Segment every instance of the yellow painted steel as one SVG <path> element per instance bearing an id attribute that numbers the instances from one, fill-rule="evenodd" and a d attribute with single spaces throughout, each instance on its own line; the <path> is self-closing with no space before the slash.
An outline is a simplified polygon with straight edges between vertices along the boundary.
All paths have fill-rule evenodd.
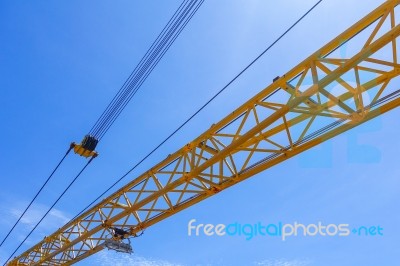
<path id="1" fill-rule="evenodd" d="M 72 143 L 73 149 L 75 153 L 79 155 L 87 158 L 92 157 L 97 157 L 98 155 L 99 154 L 95 151 L 92 151 L 84 148 L 81 144 Z"/>
<path id="2" fill-rule="evenodd" d="M 397 55 L 397 39 L 400 34 L 400 26 L 396 20 L 398 1 L 391 0 L 384 3 L 340 35 L 264 89 L 233 112 L 212 126 L 197 138 L 144 173 L 90 209 L 11 261 L 8 265 L 69 265 L 81 260 L 103 249 L 103 244 L 111 232 L 110 226 L 118 228 L 129 228 L 132 235 L 227 188 L 288 159 L 335 136 L 388 111 L 400 105 L 400 95 L 398 79 L 400 72 Z M 347 54 L 345 58 L 340 57 L 340 49 L 346 49 Z"/>

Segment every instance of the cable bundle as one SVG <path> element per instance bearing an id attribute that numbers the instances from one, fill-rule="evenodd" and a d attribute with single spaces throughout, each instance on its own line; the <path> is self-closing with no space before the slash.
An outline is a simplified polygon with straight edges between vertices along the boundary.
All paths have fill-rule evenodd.
<path id="1" fill-rule="evenodd" d="M 100 140 L 109 129 L 126 106 L 161 59 L 202 4 L 205 0 L 193 0 L 189 1 L 184 1 L 164 28 L 155 41 L 151 46 L 112 100 L 106 108 L 100 117 L 93 126 L 88 135 Z"/>

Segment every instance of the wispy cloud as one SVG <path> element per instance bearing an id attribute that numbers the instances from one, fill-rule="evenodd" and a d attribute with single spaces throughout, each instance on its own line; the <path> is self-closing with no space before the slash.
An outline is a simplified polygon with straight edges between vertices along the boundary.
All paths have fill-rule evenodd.
<path id="1" fill-rule="evenodd" d="M 100 252 L 97 256 L 96 261 L 96 265 L 101 266 L 124 266 L 128 265 L 143 266 L 183 266 L 182 264 L 178 264 L 169 262 L 164 260 L 149 258 L 145 258 L 140 256 L 134 255 L 135 256 L 130 255 L 112 252 Z"/>
<path id="2" fill-rule="evenodd" d="M 20 222 L 10 236 L 6 241 L 4 247 L 7 248 L 0 251 L 1 264 L 5 262 L 2 260 L 8 256 L 7 252 L 12 253 L 12 247 L 14 247 L 23 241 L 29 232 L 37 223 L 48 210 L 49 206 L 42 204 L 38 204 L 34 203 L 20 221 Z M 17 254 L 24 248 L 34 245 L 44 237 L 45 235 L 50 234 L 69 220 L 69 215 L 57 209 L 50 210 L 50 212 L 33 234 L 25 241 L 24 245 Z M 28 204 L 27 202 L 23 201 L 8 200 L 4 202 L 4 207 L 0 209 L 0 231 L 0 235 L 3 237 L 18 219 Z"/>
<path id="3" fill-rule="evenodd" d="M 37 223 L 48 210 L 49 206 L 42 204 L 37 204 L 35 202 L 22 218 L 9 239 L 6 242 L 6 244 L 15 241 L 19 242 L 24 240 L 25 237 L 28 233 Z M 35 244 L 46 235 L 51 233 L 64 224 L 69 221 L 69 215 L 57 209 L 53 209 L 42 222 L 31 237 L 25 242 L 25 246 Z M 0 209 L 0 225 L 4 232 L 0 235 L 5 235 L 6 233 L 18 219 L 28 204 L 26 201 L 10 201 L 6 204 L 3 204 L 7 207 Z"/>
<path id="4" fill-rule="evenodd" d="M 307 260 L 300 259 L 296 259 L 292 260 L 286 259 L 282 258 L 284 259 L 278 259 L 270 260 L 270 259 L 257 262 L 254 263 L 254 265 L 261 266 L 307 266 L 312 265 L 312 264 L 311 260 L 305 259 Z"/>
<path id="5" fill-rule="evenodd" d="M 95 264 L 99 266 L 124 266 L 128 265 L 143 266 L 184 266 L 184 264 L 175 263 L 160 259 L 146 258 L 141 256 L 124 254 L 106 251 L 102 251 L 96 255 Z M 282 258 L 280 259 L 268 259 L 260 261 L 254 262 L 253 265 L 258 266 L 312 266 L 312 261 L 308 259 L 288 259 Z M 195 264 L 198 266 L 217 265 L 213 263 L 209 264 Z M 226 265 L 223 263 L 216 263 L 219 265 Z"/>
<path id="6" fill-rule="evenodd" d="M 49 208 L 50 207 L 42 204 L 33 204 L 26 214 L 23 217 L 20 222 L 25 225 L 31 228 L 39 221 Z M 60 225 L 64 224 L 70 220 L 67 215 L 61 211 L 57 209 L 52 209 L 43 222 L 42 225 L 48 228 L 56 228 Z M 24 204 L 17 204 L 17 205 L 8 209 L 9 213 L 13 219 L 17 220 L 23 212 L 26 205 Z"/>

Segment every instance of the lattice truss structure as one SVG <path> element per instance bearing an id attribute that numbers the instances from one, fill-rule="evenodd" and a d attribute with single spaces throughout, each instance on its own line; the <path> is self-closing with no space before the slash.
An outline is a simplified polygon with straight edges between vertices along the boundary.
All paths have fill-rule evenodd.
<path id="1" fill-rule="evenodd" d="M 274 82 L 233 112 L 211 127 L 200 136 L 98 204 L 10 262 L 9 265 L 55 265 L 72 264 L 104 248 L 103 243 L 109 236 L 111 226 L 119 228 L 129 228 L 132 235 L 237 183 L 341 133 L 392 109 L 400 104 L 397 78 L 400 72 L 397 55 L 397 39 L 400 33 L 398 1 L 387 1 L 329 43 Z"/>

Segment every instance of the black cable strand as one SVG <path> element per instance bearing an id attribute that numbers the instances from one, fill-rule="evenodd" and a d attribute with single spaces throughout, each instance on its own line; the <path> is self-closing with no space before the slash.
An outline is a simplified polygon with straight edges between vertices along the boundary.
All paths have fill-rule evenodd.
<path id="1" fill-rule="evenodd" d="M 158 43 L 155 50 L 151 51 L 152 54 L 146 58 L 146 62 L 141 65 L 138 69 L 135 74 L 139 74 L 139 77 L 131 78 L 130 82 L 125 86 L 124 90 L 119 97 L 114 103 L 107 114 L 103 119 L 102 124 L 97 127 L 96 131 L 92 133 L 97 137 L 98 133 L 102 128 L 106 124 L 107 124 L 109 119 L 113 116 L 113 113 L 120 108 L 121 102 L 124 102 L 127 97 L 128 97 L 131 90 L 130 88 L 132 85 L 132 80 L 135 81 L 142 75 L 143 71 L 145 71 L 149 64 L 148 59 L 154 57 L 154 53 L 158 53 L 165 46 L 165 42 L 167 42 L 171 35 L 171 31 L 175 32 L 179 25 L 176 27 L 177 22 L 175 21 L 167 32 L 164 32 L 162 38 L 164 39 Z M 181 9 L 178 13 L 179 17 L 178 22 L 182 21 L 182 16 L 187 16 L 189 11 L 187 5 L 184 9 L 183 14 Z M 189 10 L 193 4 L 196 0 L 189 4 Z M 165 36 L 167 33 L 167 40 L 165 40 Z M 176 21 L 176 16 L 175 19 Z"/>
<path id="2" fill-rule="evenodd" d="M 263 55 L 269 50 L 281 39 L 293 28 L 302 20 L 314 9 L 324 0 L 320 0 L 315 4 L 291 26 L 258 56 L 237 75 L 229 82 L 199 109 L 192 115 L 166 138 L 159 144 L 149 153 L 136 164 L 126 173 L 116 181 L 107 189 L 99 196 L 83 209 L 76 217 L 80 215 L 90 208 L 91 206 L 107 193 L 124 178 L 140 165 L 144 161 L 149 157 L 174 135 L 192 119 L 220 94 L 241 75 L 252 65 Z"/>
<path id="3" fill-rule="evenodd" d="M 147 59 L 143 66 L 142 66 L 137 74 L 124 89 L 124 91 L 121 96 L 114 105 L 112 109 L 108 114 L 102 126 L 97 130 L 99 131 L 94 132 L 94 135 L 97 139 L 101 135 L 104 128 L 115 115 L 120 110 L 122 105 L 126 102 L 129 95 L 137 83 L 142 78 L 143 74 L 147 72 L 149 65 L 151 65 L 154 60 L 154 58 L 158 56 L 159 51 L 163 49 L 163 47 L 170 37 L 171 36 L 170 32 L 176 30 L 176 21 L 171 29 L 169 29 L 167 35 L 167 40 L 163 39 L 162 42 L 157 45 L 157 47 Z M 187 6 L 183 14 L 180 14 L 180 17 L 186 16 L 186 12 Z"/>
<path id="4" fill-rule="evenodd" d="M 0 248 L 2 246 L 5 241 L 6 241 L 17 225 L 20 221 L 31 206 L 36 199 L 47 184 L 51 179 L 69 153 L 71 151 L 72 147 L 70 147 L 62 158 L 53 170 L 50 175 L 43 184 L 34 197 L 30 202 L 18 219 L 14 224 L 2 241 L 0 244 Z"/>
<path id="5" fill-rule="evenodd" d="M 113 120 L 115 120 L 119 115 L 125 107 L 132 97 L 129 95 L 135 94 L 137 90 L 141 85 L 138 86 L 137 83 L 142 84 L 141 80 L 146 79 L 154 67 L 151 67 L 155 59 L 156 61 L 155 66 L 158 63 L 157 58 L 160 52 L 166 54 L 161 51 L 165 48 L 165 43 L 168 42 L 171 37 L 175 33 L 179 26 L 175 25 L 180 22 L 188 13 L 187 9 L 192 7 L 186 7 L 184 14 L 181 14 L 179 19 L 174 24 L 167 34 L 167 39 L 162 41 L 160 45 L 156 48 L 155 53 L 153 53 L 135 78 L 128 86 L 126 91 L 119 101 L 117 105 L 115 106 L 116 110 L 112 113 L 110 113 L 104 127 L 100 129 L 100 132 L 96 132 L 95 135 L 100 140 L 100 136 L 105 134 L 109 127 L 111 127 L 107 125 L 113 124 Z M 151 71 L 149 73 L 148 70 L 150 67 Z M 132 89 L 134 91 L 132 94 Z"/>
<path id="6" fill-rule="evenodd" d="M 185 2 L 186 0 L 181 3 L 181 4 L 167 23 L 156 39 L 147 51 L 133 71 L 131 73 L 127 80 L 124 83 L 117 93 L 108 105 L 101 115 L 92 128 L 89 132 L 90 135 L 94 131 L 95 131 L 99 124 L 100 124 L 106 113 L 114 102 L 114 101 L 120 94 L 127 83 L 131 78 L 140 66 L 144 60 L 148 57 L 148 55 L 164 33 L 165 31 L 169 26 L 171 22 L 174 18 Z"/>
<path id="7" fill-rule="evenodd" d="M 185 8 L 183 15 L 182 13 L 167 34 L 167 39 L 162 41 L 161 43 L 156 49 L 155 53 L 152 54 L 150 58 L 145 64 L 138 74 L 134 79 L 128 86 L 125 91 L 123 97 L 120 98 L 112 111 L 108 115 L 108 117 L 103 126 L 98 131 L 94 133 L 94 136 L 100 139 L 108 130 L 113 123 L 129 102 L 133 96 L 149 75 L 175 40 L 183 29 L 178 27 L 182 26 L 180 24 L 190 11 L 190 9 L 195 5 L 195 0 Z M 180 31 L 174 37 L 174 35 L 177 29 Z M 172 42 L 168 43 L 172 36 Z M 188 20 L 183 24 L 186 25 Z M 167 43 L 167 46 L 164 45 Z M 161 52 L 161 55 L 158 54 Z M 149 68 L 151 69 L 149 72 Z"/>
<path id="8" fill-rule="evenodd" d="M 185 1 L 183 1 L 179 7 L 175 12 L 156 39 L 147 51 L 130 75 L 118 92 L 111 101 L 103 112 L 99 119 L 96 122 L 88 134 L 92 135 L 94 131 L 96 131 L 110 111 L 111 109 L 115 104 L 116 99 L 121 96 L 122 91 L 123 92 L 124 87 L 126 87 L 126 84 L 130 81 L 132 77 L 137 71 L 141 66 L 148 56 L 153 48 L 159 41 L 166 30 L 167 29 L 174 18 L 178 13 Z"/>
<path id="9" fill-rule="evenodd" d="M 28 238 L 40 224 L 50 212 L 63 196 L 75 182 L 78 178 L 84 171 L 92 161 L 94 158 L 95 157 L 91 157 L 91 158 L 87 163 L 80 171 L 70 183 L 64 190 L 61 194 L 57 199 L 47 211 L 37 223 L 31 230 L 29 233 L 19 245 L 13 252 L 3 265 L 4 266 L 7 264 L 7 263 L 14 255 L 18 250 L 25 242 Z"/>
<path id="10" fill-rule="evenodd" d="M 98 136 L 98 139 L 101 140 L 102 138 L 108 130 L 113 124 L 123 110 L 140 88 L 141 86 L 150 74 L 152 71 L 163 57 L 170 47 L 174 42 L 179 35 L 180 33 L 188 23 L 195 13 L 199 8 L 201 4 L 196 7 L 195 12 L 190 15 L 190 17 L 181 28 L 180 28 L 178 33 L 174 36 L 172 40 L 162 52 L 162 53 L 159 57 L 154 60 L 156 60 L 154 64 L 151 67 L 145 74 L 145 76 L 141 78 L 132 93 L 128 96 L 129 98 L 125 100 L 122 107 L 114 115 L 110 120 L 108 124 Z M 200 3 L 204 2 L 203 0 Z"/>
<path id="11" fill-rule="evenodd" d="M 133 94 L 135 94 L 140 86 L 137 82 L 141 85 L 151 72 L 148 72 L 148 66 L 152 69 L 155 68 L 151 65 L 155 59 L 156 61 L 155 66 L 161 58 L 157 59 L 158 54 L 161 50 L 161 54 L 165 54 L 166 50 L 162 51 L 162 49 L 165 49 L 165 44 L 168 40 L 174 33 L 179 26 L 174 26 L 174 28 L 169 32 L 173 31 L 173 33 L 169 33 L 166 41 L 163 41 L 162 45 L 164 45 L 164 47 L 158 47 L 155 55 L 153 54 L 150 59 L 150 62 L 146 62 L 145 68 L 140 71 L 138 75 L 135 79 L 129 86 L 123 98 L 120 99 L 119 102 L 114 111 L 114 113 L 110 113 L 108 120 L 104 123 L 106 124 L 100 131 L 96 133 L 96 138 L 97 136 L 100 140 L 100 136 L 105 134 L 105 133 L 113 122 L 119 115 L 123 110 L 132 97 Z M 186 14 L 181 16 L 186 16 L 187 12 L 185 11 Z M 171 45 L 166 45 L 169 47 Z M 133 89 L 136 89 L 132 92 L 132 91 Z M 181 20 L 183 19 L 178 19 Z"/>

